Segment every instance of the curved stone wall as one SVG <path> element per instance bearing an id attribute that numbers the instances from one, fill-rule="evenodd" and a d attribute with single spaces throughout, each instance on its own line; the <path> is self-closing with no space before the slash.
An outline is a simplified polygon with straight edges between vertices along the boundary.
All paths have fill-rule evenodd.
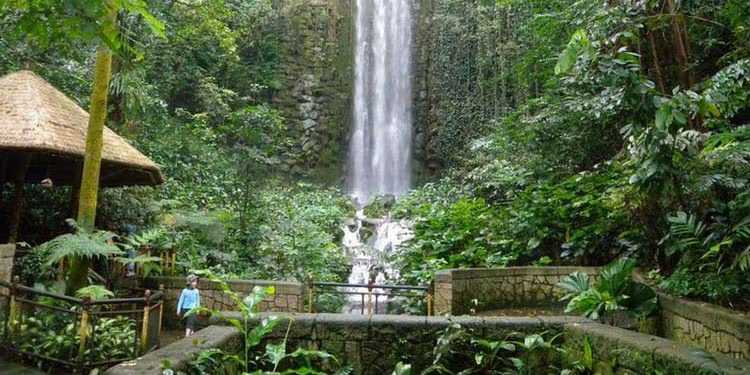
<path id="1" fill-rule="evenodd" d="M 564 294 L 556 285 L 562 278 L 574 272 L 583 272 L 595 277 L 599 269 L 595 267 L 509 267 L 503 268 L 481 269 L 477 268 L 463 269 L 452 269 L 437 272 L 435 278 L 435 315 L 445 314 L 462 315 L 497 309 L 536 307 L 558 307 L 563 305 L 558 299 Z"/>
<path id="2" fill-rule="evenodd" d="M 521 308 L 560 308 L 564 304 L 559 301 L 564 292 L 555 286 L 562 278 L 573 272 L 584 272 L 595 278 L 600 269 L 593 267 L 510 267 L 491 269 L 454 269 L 437 272 L 435 279 L 435 315 L 449 314 L 454 315 L 476 314 L 491 310 Z M 737 312 L 711 304 L 681 299 L 659 292 L 659 330 L 660 336 L 682 343 L 699 347 L 709 352 L 720 353 L 739 359 L 750 360 L 750 315 Z M 637 281 L 644 282 L 643 276 L 635 275 Z"/>
<path id="3" fill-rule="evenodd" d="M 396 363 L 406 357 L 416 373 L 430 365 L 436 338 L 450 324 L 457 323 L 472 330 L 475 335 L 489 339 L 503 339 L 513 332 L 560 334 L 558 343 L 568 352 L 582 357 L 585 341 L 590 341 L 591 355 L 597 362 L 616 363 L 615 374 L 724 374 L 733 375 L 748 374 L 750 363 L 731 359 L 721 355 L 710 358 L 685 345 L 676 344 L 672 341 L 604 325 L 576 317 L 459 317 L 373 316 L 334 314 L 292 314 L 281 316 L 282 321 L 259 347 L 269 342 L 278 343 L 286 340 L 288 349 L 299 347 L 323 350 L 335 356 L 344 365 L 352 365 L 354 374 L 377 375 L 391 373 Z M 169 360 L 174 370 L 185 370 L 187 363 L 207 348 L 234 349 L 240 338 L 239 332 L 232 328 L 213 325 L 196 334 L 133 361 L 124 363 L 106 371 L 108 375 L 162 374 L 161 364 Z M 251 324 L 257 324 L 263 316 L 254 318 Z M 227 313 L 230 318 L 241 318 L 235 313 Z"/>
<path id="4" fill-rule="evenodd" d="M 708 351 L 721 353 L 735 358 L 750 359 L 750 316 L 729 310 L 715 305 L 676 298 L 659 292 L 659 299 L 663 336 L 678 342 L 695 345 L 703 348 Z"/>

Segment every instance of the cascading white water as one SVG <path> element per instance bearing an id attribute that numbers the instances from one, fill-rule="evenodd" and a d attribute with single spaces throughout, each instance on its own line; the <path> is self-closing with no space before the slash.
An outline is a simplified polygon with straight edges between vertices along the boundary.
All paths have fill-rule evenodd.
<path id="1" fill-rule="evenodd" d="M 387 259 L 389 254 L 398 250 L 406 242 L 413 238 L 414 234 L 411 228 L 413 223 L 407 220 L 393 220 L 388 216 L 383 218 L 375 219 L 365 217 L 363 210 L 358 210 L 354 220 L 347 225 L 341 226 L 344 233 L 343 244 L 346 251 L 352 260 L 352 270 L 348 279 L 348 284 L 384 284 L 388 278 L 398 278 L 398 272 L 389 265 Z M 350 294 L 343 309 L 343 313 L 363 313 L 367 310 L 364 298 L 360 296 L 367 293 L 367 288 L 361 287 L 351 287 L 347 289 Z M 382 313 L 387 311 L 390 300 L 388 295 L 389 291 L 374 287 L 373 293 L 380 294 L 379 301 L 373 308 L 375 313 Z M 372 235 L 365 239 L 361 238 L 363 225 L 371 228 Z"/>
<path id="2" fill-rule="evenodd" d="M 398 197 L 409 189 L 411 182 L 412 113 L 412 17 L 411 0 L 356 0 L 356 31 L 353 127 L 350 143 L 348 166 L 349 170 L 348 183 L 349 193 L 361 204 L 367 203 L 373 196 L 391 194 Z"/>

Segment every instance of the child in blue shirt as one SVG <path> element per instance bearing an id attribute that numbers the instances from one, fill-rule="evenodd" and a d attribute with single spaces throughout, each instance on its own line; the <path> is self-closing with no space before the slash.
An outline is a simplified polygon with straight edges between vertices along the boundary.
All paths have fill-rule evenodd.
<path id="1" fill-rule="evenodd" d="M 185 318 L 185 314 L 192 309 L 200 307 L 200 294 L 197 288 L 198 281 L 198 277 L 191 274 L 186 278 L 186 288 L 182 290 L 182 291 L 177 304 L 177 313 L 178 317 Z M 196 314 L 192 314 L 185 319 L 185 338 L 191 335 L 195 332 Z"/>

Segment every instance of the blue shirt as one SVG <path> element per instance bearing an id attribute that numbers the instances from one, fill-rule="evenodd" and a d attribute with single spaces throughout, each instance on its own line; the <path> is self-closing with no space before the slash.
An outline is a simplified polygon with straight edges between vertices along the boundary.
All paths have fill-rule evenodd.
<path id="1" fill-rule="evenodd" d="M 182 290 L 179 300 L 177 304 L 177 313 L 179 314 L 182 309 L 191 309 L 200 306 L 200 295 L 198 289 L 192 289 L 186 288 Z"/>

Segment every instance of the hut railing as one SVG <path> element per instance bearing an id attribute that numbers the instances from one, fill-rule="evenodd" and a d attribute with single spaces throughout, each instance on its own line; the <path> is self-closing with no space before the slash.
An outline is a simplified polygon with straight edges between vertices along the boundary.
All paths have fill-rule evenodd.
<path id="1" fill-rule="evenodd" d="M 158 347 L 163 313 L 164 294 L 162 290 L 153 293 L 147 289 L 141 297 L 94 300 L 73 297 L 21 285 L 16 277 L 11 284 L 0 280 L 0 304 L 2 308 L 2 346 L 6 351 L 49 367 L 63 368 L 81 373 L 94 368 L 105 368 L 121 362 L 135 358 Z"/>

